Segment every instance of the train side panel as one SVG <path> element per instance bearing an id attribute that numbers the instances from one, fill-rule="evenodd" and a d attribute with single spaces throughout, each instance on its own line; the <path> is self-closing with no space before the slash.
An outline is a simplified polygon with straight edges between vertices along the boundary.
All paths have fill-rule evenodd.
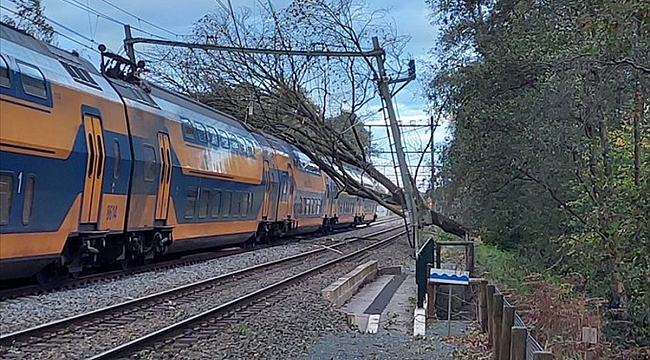
<path id="1" fill-rule="evenodd" d="M 168 252 L 186 251 L 190 249 L 239 244 L 254 240 L 257 232 L 266 188 L 263 166 L 262 152 L 259 143 L 237 122 L 220 113 L 161 89 L 153 88 L 152 97 L 165 113 L 164 133 L 169 135 L 171 147 L 171 180 L 168 216 L 165 225 L 173 229 L 173 242 Z"/>
<path id="2" fill-rule="evenodd" d="M 326 185 L 324 175 L 311 161 L 307 156 L 301 153 L 296 149 L 292 149 L 294 153 L 294 161 L 296 170 L 294 173 L 294 180 L 296 185 L 294 207 L 295 218 L 297 222 L 296 231 L 301 233 L 308 232 L 312 232 L 324 228 L 326 225 L 324 221 L 325 215 L 325 201 Z"/>
<path id="3" fill-rule="evenodd" d="M 113 169 L 117 166 L 128 169 L 130 158 L 127 150 L 120 159 L 107 152 L 103 140 L 100 147 L 95 144 L 92 165 L 89 154 L 89 142 L 96 142 L 97 138 L 87 139 L 84 117 L 88 112 L 98 116 L 97 129 L 100 140 L 109 139 L 128 149 L 124 120 L 118 98 L 106 81 L 79 59 L 67 53 L 52 53 L 52 48 L 44 45 L 32 38 L 3 25 L 0 29 L 0 75 L 4 75 L 0 82 L 0 115 L 2 119 L 0 123 L 0 203 L 0 260 L 2 265 L 1 278 L 29 276 L 54 261 L 64 262 L 69 260 L 64 251 L 68 239 L 90 231 L 122 231 L 123 223 L 117 214 L 124 214 L 128 177 Z M 109 197 L 102 192 L 103 177 L 110 167 L 112 177 Z M 74 69 L 76 75 L 83 74 L 85 82 L 81 83 L 71 75 L 70 69 Z M 92 181 L 86 181 L 89 167 L 93 170 Z M 93 184 L 91 193 L 86 185 Z M 108 217 L 109 212 L 117 215 Z"/>

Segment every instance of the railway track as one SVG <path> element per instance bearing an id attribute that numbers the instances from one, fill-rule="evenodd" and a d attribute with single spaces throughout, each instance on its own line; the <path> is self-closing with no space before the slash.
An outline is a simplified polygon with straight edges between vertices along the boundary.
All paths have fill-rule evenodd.
<path id="1" fill-rule="evenodd" d="M 247 249 L 226 249 L 217 251 L 193 254 L 177 259 L 167 260 L 145 265 L 138 266 L 130 269 L 99 272 L 78 277 L 42 285 L 32 284 L 25 286 L 9 287 L 0 290 L 0 301 L 26 296 L 82 287 L 91 284 L 114 280 L 132 275 L 190 265 L 220 258 L 263 249 L 275 246 L 281 246 L 292 242 L 311 238 L 307 235 L 301 235 L 292 237 L 278 243 L 261 245 Z M 396 221 L 399 217 L 391 217 L 372 223 L 373 227 L 374 226 Z M 335 230 L 332 234 L 338 234 L 351 231 L 358 230 L 359 228 Z"/>
<path id="2" fill-rule="evenodd" d="M 13 333 L 0 336 L 0 358 L 15 359 L 43 358 L 110 359 L 143 347 L 161 338 L 166 340 L 156 346 L 182 346 L 198 336 L 203 336 L 220 328 L 230 321 L 256 312 L 274 302 L 282 299 L 281 289 L 320 270 L 360 255 L 372 249 L 379 247 L 404 234 L 401 229 L 386 229 L 362 238 L 354 239 L 230 273 L 75 316 Z M 388 236 L 379 241 L 378 236 Z"/>

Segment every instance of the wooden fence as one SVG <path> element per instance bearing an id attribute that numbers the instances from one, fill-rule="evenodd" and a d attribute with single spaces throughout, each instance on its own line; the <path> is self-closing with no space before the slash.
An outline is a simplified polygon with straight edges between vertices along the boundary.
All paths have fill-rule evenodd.
<path id="1" fill-rule="evenodd" d="M 481 278 L 478 282 L 479 288 L 479 310 L 478 317 L 482 333 L 488 333 L 489 344 L 493 350 L 494 360 L 550 360 L 555 359 L 551 353 L 545 351 L 531 335 L 521 318 L 516 314 L 515 309 L 500 292 L 495 285 L 488 285 L 487 280 Z"/>

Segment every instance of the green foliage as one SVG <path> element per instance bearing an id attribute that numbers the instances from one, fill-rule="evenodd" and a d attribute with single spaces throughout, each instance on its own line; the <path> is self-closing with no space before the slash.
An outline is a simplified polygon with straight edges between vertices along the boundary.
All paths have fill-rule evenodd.
<path id="1" fill-rule="evenodd" d="M 444 212 L 479 230 L 485 243 L 510 251 L 560 275 L 576 274 L 584 280 L 581 289 L 589 295 L 607 298 L 611 309 L 610 336 L 621 346 L 650 344 L 650 227 L 650 69 L 650 3 L 642 0 L 559 0 L 550 5 L 539 2 L 430 0 L 442 32 L 436 48 L 439 58 L 430 87 L 431 101 L 444 105 L 453 123 L 453 139 L 445 149 L 442 173 L 446 184 L 439 192 Z M 499 253 L 489 253 L 497 264 L 508 263 Z"/>
<path id="2" fill-rule="evenodd" d="M 525 277 L 536 270 L 525 257 L 518 256 L 511 252 L 505 251 L 493 245 L 481 244 L 476 247 L 476 265 L 479 272 L 490 272 L 489 277 L 500 285 L 514 290 L 519 294 L 525 294 L 531 290 L 524 285 Z"/>
<path id="3" fill-rule="evenodd" d="M 373 144 L 370 143 L 370 133 L 364 125 L 363 121 L 355 114 L 346 111 L 342 111 L 339 115 L 334 117 L 329 120 L 333 129 L 343 136 L 343 138 L 360 154 L 364 154 L 368 160 L 369 158 L 369 152 L 375 150 Z"/>
<path id="4" fill-rule="evenodd" d="M 14 0 L 17 10 L 17 18 L 13 18 L 8 16 L 3 16 L 3 21 L 8 24 L 22 30 L 40 40 L 51 44 L 55 44 L 55 32 L 53 27 L 48 22 L 44 14 L 44 8 L 42 5 L 41 0 Z"/>

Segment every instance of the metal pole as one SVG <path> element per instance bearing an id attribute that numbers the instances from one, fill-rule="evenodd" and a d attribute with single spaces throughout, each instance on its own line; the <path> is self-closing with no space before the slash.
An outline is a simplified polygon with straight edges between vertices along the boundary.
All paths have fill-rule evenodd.
<path id="1" fill-rule="evenodd" d="M 448 332 L 448 336 L 451 336 L 451 319 L 452 299 L 452 285 L 449 284 L 448 287 Z"/>
<path id="2" fill-rule="evenodd" d="M 434 134 L 435 130 L 434 123 L 434 119 L 432 115 L 430 119 L 431 141 L 431 187 L 430 191 L 431 201 L 433 201 L 433 191 L 435 187 L 435 149 Z"/>
<path id="3" fill-rule="evenodd" d="M 386 104 L 386 108 L 390 123 L 391 133 L 394 139 L 395 147 L 403 185 L 403 189 L 406 206 L 410 216 L 410 224 L 412 228 L 416 250 L 420 248 L 418 231 L 419 225 L 419 218 L 416 204 L 414 196 L 415 196 L 402 144 L 400 131 L 392 101 L 390 90 L 388 87 L 384 65 L 383 52 L 381 48 L 377 37 L 373 37 L 372 40 L 379 73 L 379 77 L 378 81 L 380 93 Z"/>
<path id="4" fill-rule="evenodd" d="M 135 54 L 134 49 L 134 43 L 131 42 L 132 38 L 131 28 L 130 25 L 126 24 L 124 26 L 125 36 L 124 45 L 127 55 L 132 63 L 135 64 L 136 62 Z"/>

